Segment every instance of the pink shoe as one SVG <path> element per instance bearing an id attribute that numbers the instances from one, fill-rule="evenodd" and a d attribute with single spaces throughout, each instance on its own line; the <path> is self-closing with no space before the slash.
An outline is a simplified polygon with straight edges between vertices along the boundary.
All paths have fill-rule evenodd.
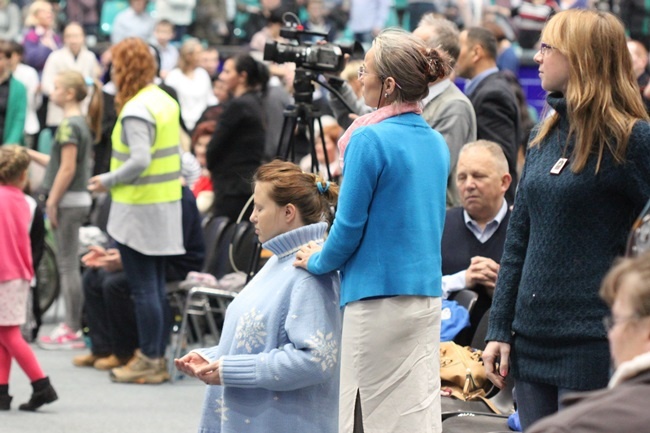
<path id="1" fill-rule="evenodd" d="M 37 342 L 38 346 L 44 349 L 49 350 L 81 349 L 86 347 L 81 330 L 75 332 L 70 329 L 65 323 L 61 323 L 57 328 L 55 328 L 49 336 L 45 336 L 39 337 Z"/>

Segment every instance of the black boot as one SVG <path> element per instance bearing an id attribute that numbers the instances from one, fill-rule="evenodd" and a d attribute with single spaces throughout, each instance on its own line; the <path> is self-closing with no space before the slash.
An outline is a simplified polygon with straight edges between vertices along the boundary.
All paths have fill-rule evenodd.
<path id="1" fill-rule="evenodd" d="M 49 378 L 45 376 L 45 378 L 32 382 L 33 392 L 29 402 L 20 405 L 18 410 L 27 411 L 35 411 L 40 407 L 45 404 L 51 403 L 58 399 L 58 397 L 54 389 L 50 383 Z"/>
<path id="2" fill-rule="evenodd" d="M 12 398 L 8 393 L 9 388 L 8 384 L 3 384 L 5 385 L 0 385 L 0 411 L 6 411 L 10 410 L 10 405 Z"/>
<path id="3" fill-rule="evenodd" d="M 10 406 L 12 399 L 12 397 L 7 394 L 8 395 L 0 395 L 0 411 L 6 411 L 10 410 Z"/>

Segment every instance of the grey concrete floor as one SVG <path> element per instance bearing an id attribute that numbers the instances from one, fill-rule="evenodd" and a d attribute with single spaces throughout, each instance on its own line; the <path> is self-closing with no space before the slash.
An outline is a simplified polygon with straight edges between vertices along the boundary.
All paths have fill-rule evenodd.
<path id="1" fill-rule="evenodd" d="M 159 385 L 142 385 L 116 384 L 109 381 L 108 373 L 89 368 L 80 368 L 72 365 L 71 361 L 74 355 L 85 353 L 85 350 L 45 351 L 33 343 L 32 347 L 45 372 L 49 376 L 59 396 L 59 400 L 43 407 L 36 413 L 17 411 L 19 404 L 28 401 L 31 394 L 30 382 L 14 360 L 10 378 L 10 394 L 14 397 L 11 411 L 0 413 L 0 433 L 112 433 L 195 432 L 198 428 L 205 385 L 196 379 L 186 378 Z M 59 320 L 51 313 L 44 318 L 47 322 L 41 330 L 46 336 Z"/>

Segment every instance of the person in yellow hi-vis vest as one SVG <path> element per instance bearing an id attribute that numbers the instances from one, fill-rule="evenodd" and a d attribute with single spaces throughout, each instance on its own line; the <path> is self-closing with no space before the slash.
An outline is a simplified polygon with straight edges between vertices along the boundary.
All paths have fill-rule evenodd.
<path id="1" fill-rule="evenodd" d="M 184 254 L 182 224 L 179 140 L 180 136 L 179 107 L 175 100 L 153 83 L 156 69 L 155 62 L 146 43 L 136 38 L 127 38 L 112 48 L 113 64 L 113 80 L 118 89 L 115 101 L 118 118 L 112 134 L 112 156 L 109 172 L 90 178 L 89 191 L 111 190 L 112 202 L 107 229 L 109 234 L 117 243 L 122 258 L 124 270 L 130 283 L 134 301 L 140 348 L 126 365 L 111 370 L 111 379 L 116 382 L 135 383 L 160 383 L 169 379 L 164 360 L 167 334 L 165 324 L 166 309 L 164 266 L 165 256 Z"/>

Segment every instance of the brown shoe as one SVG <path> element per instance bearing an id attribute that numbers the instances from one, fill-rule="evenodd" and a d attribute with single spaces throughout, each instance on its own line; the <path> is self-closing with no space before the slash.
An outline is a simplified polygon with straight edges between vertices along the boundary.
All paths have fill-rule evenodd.
<path id="1" fill-rule="evenodd" d="M 94 362 L 93 367 L 96 369 L 106 371 L 119 367 L 126 365 L 129 362 L 130 358 L 120 358 L 113 354 L 107 357 L 98 359 Z"/>
<path id="2" fill-rule="evenodd" d="M 80 367 L 93 367 L 95 363 L 99 360 L 103 359 L 103 357 L 90 353 L 88 354 L 75 356 L 72 361 L 73 365 Z"/>
<path id="3" fill-rule="evenodd" d="M 110 373 L 110 377 L 113 382 L 147 384 L 157 384 L 171 380 L 165 364 L 164 358 L 150 358 L 145 355 L 137 348 L 132 359 L 125 366 L 113 369 Z"/>

